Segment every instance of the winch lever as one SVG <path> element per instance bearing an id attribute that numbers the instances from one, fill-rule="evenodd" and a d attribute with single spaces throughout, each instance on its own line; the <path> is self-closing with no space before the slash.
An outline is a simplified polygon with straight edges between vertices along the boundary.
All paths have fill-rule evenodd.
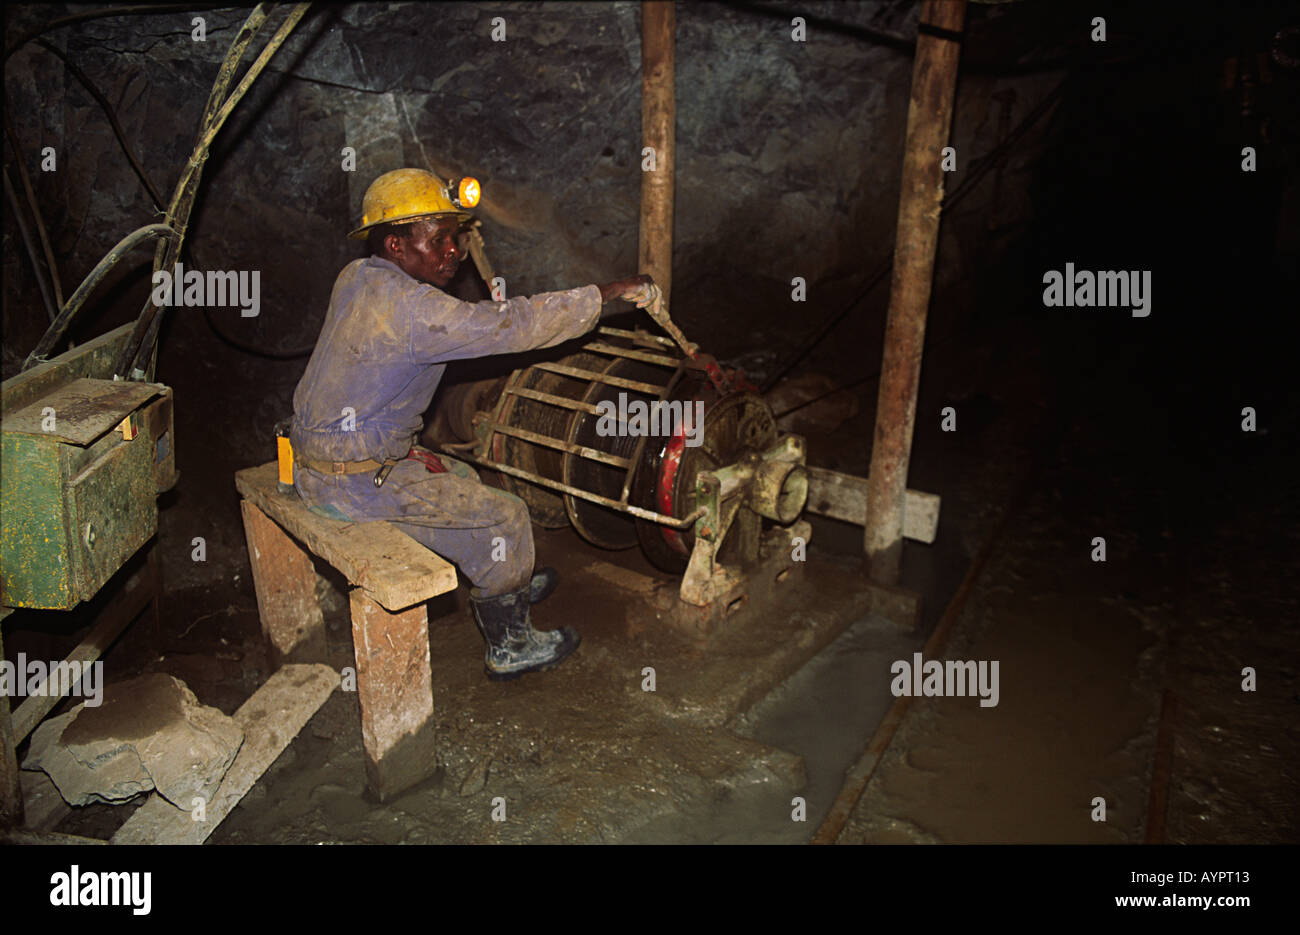
<path id="1" fill-rule="evenodd" d="M 677 343 L 688 357 L 697 358 L 699 350 L 698 345 L 688 341 L 683 333 L 671 320 L 664 302 L 662 290 L 655 283 L 650 283 L 625 296 L 639 307 L 644 308 L 655 322 L 666 331 L 671 338 Z"/>

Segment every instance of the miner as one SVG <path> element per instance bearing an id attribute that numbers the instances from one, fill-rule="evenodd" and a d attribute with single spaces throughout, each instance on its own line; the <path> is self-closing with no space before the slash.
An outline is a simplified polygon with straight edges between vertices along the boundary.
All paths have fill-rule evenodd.
<path id="1" fill-rule="evenodd" d="M 515 495 L 482 484 L 469 464 L 415 446 L 427 410 L 449 361 L 551 347 L 590 331 L 597 323 L 604 303 L 619 297 L 645 307 L 656 291 L 648 275 L 503 301 L 465 302 L 444 292 L 464 258 L 478 186 L 470 178 L 455 186 L 426 171 L 407 168 L 380 175 L 364 194 L 362 224 L 348 236 L 366 241 L 369 255 L 348 264 L 336 279 L 321 333 L 294 396 L 294 416 L 290 434 L 296 465 L 295 488 L 316 513 L 354 521 L 388 521 L 454 564 L 471 583 L 471 609 L 486 643 L 485 667 L 488 677 L 498 681 L 555 666 L 577 648 L 580 637 L 571 627 L 541 632 L 530 625 L 530 605 L 548 595 L 557 581 L 553 569 L 534 570 L 534 544 L 527 506 Z"/>

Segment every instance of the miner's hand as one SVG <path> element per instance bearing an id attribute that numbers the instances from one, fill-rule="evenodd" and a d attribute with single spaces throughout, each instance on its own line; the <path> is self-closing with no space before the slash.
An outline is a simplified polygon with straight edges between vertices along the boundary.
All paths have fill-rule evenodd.
<path id="1" fill-rule="evenodd" d="M 640 300 L 644 293 L 648 302 L 649 298 L 647 286 L 653 285 L 653 280 L 651 276 L 644 274 L 604 284 L 599 286 L 602 303 L 606 303 L 616 298 L 620 298 L 630 301 L 634 301 L 643 308 L 644 304 Z"/>

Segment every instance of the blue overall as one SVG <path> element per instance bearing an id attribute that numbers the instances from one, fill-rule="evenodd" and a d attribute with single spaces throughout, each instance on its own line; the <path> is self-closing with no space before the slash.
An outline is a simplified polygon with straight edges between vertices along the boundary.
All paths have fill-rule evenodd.
<path id="1" fill-rule="evenodd" d="M 297 458 L 315 461 L 355 461 L 405 458 L 423 427 L 423 419 L 449 361 L 550 347 L 589 331 L 597 322 L 602 305 L 598 287 L 592 286 L 496 302 L 467 303 L 414 279 L 389 260 L 374 256 L 350 262 L 337 277 L 321 333 L 295 394 L 291 441 Z M 534 546 L 527 506 L 514 495 L 482 484 L 471 466 L 439 454 L 448 471 L 434 474 L 416 460 L 399 461 L 380 488 L 373 486 L 374 471 L 329 476 L 298 464 L 294 485 L 305 502 L 316 511 L 356 521 L 386 520 L 455 564 L 474 586 L 475 597 L 490 597 L 523 588 L 533 574 Z"/>

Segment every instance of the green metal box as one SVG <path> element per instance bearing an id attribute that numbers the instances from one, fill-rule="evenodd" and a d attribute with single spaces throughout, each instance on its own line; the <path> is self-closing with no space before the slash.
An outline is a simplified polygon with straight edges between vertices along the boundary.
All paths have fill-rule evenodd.
<path id="1" fill-rule="evenodd" d="M 63 384 L 0 420 L 0 604 L 11 607 L 68 609 L 89 598 L 157 531 L 156 493 L 174 482 L 170 389 L 164 385 L 82 378 Z"/>

